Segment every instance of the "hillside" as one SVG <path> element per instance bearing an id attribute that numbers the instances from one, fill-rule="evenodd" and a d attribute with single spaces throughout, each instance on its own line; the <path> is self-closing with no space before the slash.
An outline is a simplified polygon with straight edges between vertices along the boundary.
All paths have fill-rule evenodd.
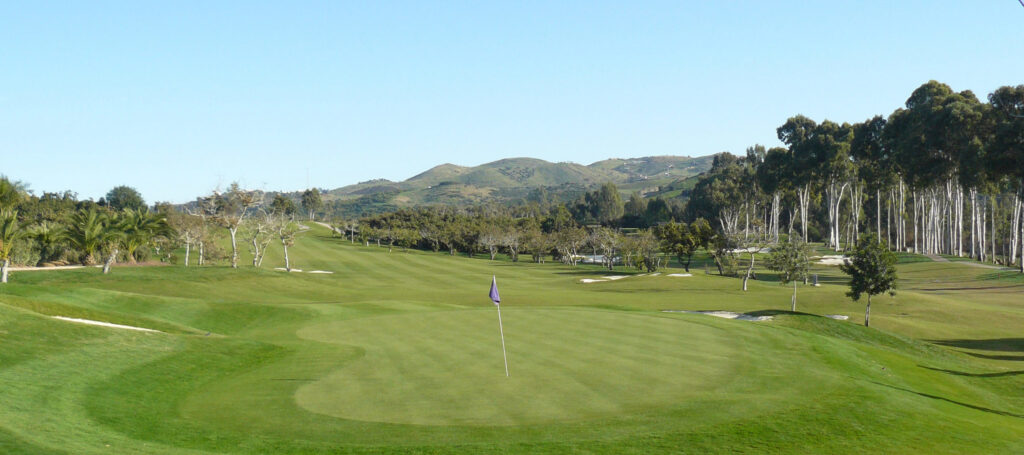
<path id="1" fill-rule="evenodd" d="M 709 169 L 713 156 L 692 157 L 686 156 L 657 156 L 653 157 L 602 160 L 588 165 L 566 162 L 555 163 L 533 158 L 510 158 L 470 167 L 447 163 L 436 166 L 401 182 L 378 179 L 329 190 L 324 198 L 327 203 L 343 207 L 343 211 L 353 215 L 403 207 L 441 203 L 459 205 L 493 202 L 515 202 L 525 200 L 531 191 L 543 188 L 553 198 L 560 201 L 569 200 L 604 183 L 611 182 L 617 184 L 625 195 L 636 191 L 646 195 L 665 193 L 672 184 L 694 176 Z"/>

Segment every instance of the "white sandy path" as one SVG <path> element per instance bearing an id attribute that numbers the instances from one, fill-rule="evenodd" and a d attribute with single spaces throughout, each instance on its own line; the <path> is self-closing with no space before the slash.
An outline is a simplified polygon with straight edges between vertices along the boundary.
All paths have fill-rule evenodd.
<path id="1" fill-rule="evenodd" d="M 65 321 L 99 326 L 147 332 L 163 333 L 161 331 L 145 328 L 110 323 L 106 322 L 91 320 L 74 318 L 59 316 L 53 316 L 53 318 Z"/>
<path id="2" fill-rule="evenodd" d="M 729 319 L 735 319 L 747 321 L 766 321 L 773 320 L 773 316 L 756 316 L 726 311 L 699 311 L 677 310 L 662 310 L 662 312 L 700 314 L 712 316 Z"/>
<path id="3" fill-rule="evenodd" d="M 66 266 L 40 267 L 10 267 L 8 270 L 12 272 L 33 271 L 40 271 L 63 270 L 67 270 L 78 269 L 87 267 L 88 266 L 76 265 L 68 265 Z M 90 267 L 101 268 L 103 265 L 95 265 Z"/>

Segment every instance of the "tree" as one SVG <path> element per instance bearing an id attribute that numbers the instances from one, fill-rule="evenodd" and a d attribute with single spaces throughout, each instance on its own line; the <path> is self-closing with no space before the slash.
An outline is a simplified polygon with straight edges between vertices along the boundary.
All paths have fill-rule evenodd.
<path id="1" fill-rule="evenodd" d="M 201 218 L 187 213 L 175 212 L 169 212 L 167 221 L 172 231 L 176 233 L 178 240 L 184 244 L 185 248 L 184 266 L 188 268 L 189 264 L 192 247 L 201 237 L 204 226 Z"/>
<path id="2" fill-rule="evenodd" d="M 102 272 L 104 274 L 108 274 L 118 255 L 121 247 L 125 244 L 127 237 L 125 234 L 125 218 L 116 214 L 101 216 L 100 232 L 97 238 L 98 241 L 99 251 L 106 254 L 107 258 L 104 262 Z"/>
<path id="3" fill-rule="evenodd" d="M 276 194 L 270 204 L 271 212 L 275 214 L 292 215 L 297 214 L 298 209 L 295 203 L 292 199 L 287 197 L 282 194 Z"/>
<path id="4" fill-rule="evenodd" d="M 232 246 L 231 267 L 237 268 L 238 255 L 237 238 L 237 232 L 251 207 L 258 205 L 262 195 L 255 191 L 248 191 L 243 189 L 236 183 L 232 183 L 228 190 L 223 193 L 215 192 L 208 198 L 212 203 L 214 219 L 223 227 L 229 231 Z"/>
<path id="5" fill-rule="evenodd" d="M 659 243 L 655 235 L 649 230 L 645 229 L 640 231 L 634 238 L 635 246 L 634 254 L 635 254 L 634 266 L 640 270 L 645 270 L 649 273 L 657 271 L 660 266 L 660 258 L 658 257 L 659 249 Z"/>
<path id="6" fill-rule="evenodd" d="M 26 236 L 26 232 L 19 223 L 17 211 L 9 209 L 0 209 L 0 283 L 8 283 L 8 271 L 15 242 Z"/>
<path id="7" fill-rule="evenodd" d="M 128 261 L 132 263 L 136 262 L 135 252 L 139 247 L 147 244 L 158 236 L 168 236 L 172 235 L 171 229 L 164 214 L 160 213 L 150 213 L 144 208 L 139 209 L 126 209 L 121 213 L 120 222 L 124 236 L 124 245 Z"/>
<path id="8" fill-rule="evenodd" d="M 770 270 L 779 272 L 780 285 L 785 285 L 792 282 L 794 287 L 791 303 L 791 311 L 796 312 L 796 304 L 797 282 L 801 280 L 806 280 L 808 273 L 810 261 L 810 249 L 808 244 L 790 236 L 787 241 L 776 244 L 766 261 L 766 265 Z"/>
<path id="9" fill-rule="evenodd" d="M 294 245 L 295 240 L 298 230 L 296 224 L 290 219 L 286 219 L 282 217 L 277 225 L 278 229 L 277 233 L 282 245 L 285 264 L 285 269 L 290 272 L 291 270 L 291 264 L 288 249 L 289 247 Z"/>
<path id="10" fill-rule="evenodd" d="M 96 260 L 95 255 L 99 250 L 104 239 L 104 223 L 103 216 L 94 208 L 80 210 L 71 215 L 66 232 L 67 238 L 72 247 L 81 254 L 80 262 L 84 265 L 93 264 Z"/>
<path id="11" fill-rule="evenodd" d="M 0 208 L 13 208 L 24 199 L 26 190 L 25 189 L 25 183 L 10 180 L 4 176 L 0 176 Z"/>
<path id="12" fill-rule="evenodd" d="M 595 219 L 600 223 L 604 225 L 611 224 L 623 216 L 624 208 L 620 195 L 616 186 L 612 183 L 605 183 L 594 195 L 592 207 Z"/>
<path id="13" fill-rule="evenodd" d="M 323 205 L 323 202 L 321 197 L 321 193 L 319 189 L 312 188 L 307 190 L 302 194 L 301 201 L 302 207 L 306 210 L 311 221 L 315 219 L 315 212 L 321 209 Z"/>
<path id="14" fill-rule="evenodd" d="M 686 223 L 680 223 L 670 222 L 657 228 L 656 232 L 662 243 L 662 247 L 666 253 L 676 256 L 680 263 L 688 273 L 692 257 L 699 246 L 699 241 Z"/>
<path id="15" fill-rule="evenodd" d="M 891 295 L 896 294 L 894 289 L 897 278 L 896 265 L 896 255 L 882 244 L 874 234 L 867 234 L 862 236 L 851 258 L 841 265 L 840 270 L 851 276 L 850 291 L 846 294 L 856 302 L 862 295 L 867 294 L 867 302 L 864 326 L 869 326 L 870 318 L 871 298 L 875 295 L 887 292 Z"/>
<path id="16" fill-rule="evenodd" d="M 140 193 L 135 188 L 123 185 L 112 189 L 105 195 L 106 204 L 115 211 L 120 211 L 125 209 L 136 210 L 144 210 L 146 206 L 145 202 Z"/>

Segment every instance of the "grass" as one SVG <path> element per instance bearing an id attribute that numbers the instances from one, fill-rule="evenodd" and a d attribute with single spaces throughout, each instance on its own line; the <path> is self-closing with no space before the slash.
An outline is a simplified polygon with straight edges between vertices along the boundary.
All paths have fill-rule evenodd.
<path id="1" fill-rule="evenodd" d="M 118 268 L 107 277 L 92 269 L 14 274 L 0 292 L 0 453 L 643 453 L 1012 453 L 1024 451 L 1024 388 L 1021 291 L 1023 279 L 1012 273 L 952 263 L 901 261 L 897 296 L 875 298 L 871 328 L 818 315 L 843 313 L 859 323 L 864 306 L 845 297 L 845 284 L 836 267 L 816 266 L 822 286 L 798 286 L 798 313 L 788 313 L 791 287 L 777 285 L 772 272 L 761 269 L 745 294 L 738 279 L 697 273 L 688 278 L 643 275 L 617 268 L 627 279 L 589 284 L 578 281 L 609 274 L 596 266 L 514 263 L 351 245 L 314 226 L 290 251 L 297 268 L 335 271 L 330 275 L 274 272 L 280 252 L 270 251 L 265 270 L 173 267 Z M 498 277 L 511 374 L 505 378 L 495 312 L 485 293 L 492 274 Z M 775 315 L 771 322 L 745 322 L 687 313 L 666 313 L 659 310 L 725 310 Z M 166 333 L 143 333 L 61 322 L 51 315 L 73 316 L 158 329 Z"/>

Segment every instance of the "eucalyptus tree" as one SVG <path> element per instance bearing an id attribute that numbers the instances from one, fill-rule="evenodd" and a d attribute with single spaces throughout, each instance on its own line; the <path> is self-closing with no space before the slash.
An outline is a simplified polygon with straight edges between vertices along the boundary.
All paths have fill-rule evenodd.
<path id="1" fill-rule="evenodd" d="M 876 116 L 863 122 L 853 125 L 853 137 L 850 144 L 850 155 L 857 164 L 856 168 L 859 179 L 875 192 L 875 232 L 877 236 L 882 237 L 882 209 L 881 205 L 883 189 L 887 192 L 895 185 L 897 175 L 890 151 L 885 145 L 883 138 L 883 132 L 886 126 L 886 119 L 881 116 Z M 886 239 L 891 229 L 887 229 Z"/>
<path id="2" fill-rule="evenodd" d="M 789 147 L 789 169 L 787 173 L 797 194 L 799 205 L 797 209 L 800 218 L 803 241 L 808 241 L 808 215 L 811 196 L 811 186 L 815 181 L 816 177 L 815 173 L 817 160 L 810 142 L 817 128 L 816 122 L 802 115 L 798 115 L 788 119 L 785 123 L 776 130 L 778 139 Z"/>
<path id="3" fill-rule="evenodd" d="M 885 134 L 912 190 L 914 206 L 914 249 L 929 253 L 945 253 L 962 254 L 963 187 L 969 190 L 972 209 L 972 245 L 984 245 L 983 231 L 979 223 L 986 201 L 979 198 L 978 189 L 987 180 L 978 164 L 983 161 L 983 132 L 984 108 L 971 91 L 955 92 L 947 85 L 931 80 L 914 91 L 905 103 L 906 108 L 895 111 L 888 120 Z"/>
<path id="4" fill-rule="evenodd" d="M 177 238 L 185 248 L 184 266 L 188 267 L 190 263 L 191 252 L 193 245 L 197 243 L 201 237 L 204 226 L 201 218 L 186 212 L 169 212 L 167 221 Z"/>
<path id="5" fill-rule="evenodd" d="M 316 211 L 320 210 L 323 206 L 323 203 L 320 190 L 315 188 L 305 190 L 301 197 L 301 202 L 302 206 L 307 212 L 310 221 L 314 220 Z"/>
<path id="6" fill-rule="evenodd" d="M 855 173 L 849 155 L 849 145 L 851 130 L 848 124 L 840 124 L 826 120 L 816 126 L 813 135 L 806 141 L 812 155 L 810 159 L 813 167 L 812 173 L 817 176 L 824 187 L 827 205 L 829 228 L 829 235 L 828 246 L 834 247 L 837 252 L 840 248 L 841 239 L 840 216 L 840 205 L 847 188 L 851 186 L 851 179 Z"/>
<path id="7" fill-rule="evenodd" d="M 1009 179 L 1017 188 L 1015 193 L 1016 201 L 1011 229 L 1013 237 L 1013 248 L 1016 252 L 1017 245 L 1024 241 L 1024 223 L 1021 218 L 1024 214 L 1020 194 L 1024 189 L 1024 85 L 1000 87 L 987 97 L 991 106 L 989 113 L 992 132 L 988 156 L 989 172 L 993 175 Z M 1024 273 L 1024 243 L 1022 245 L 1019 263 L 1021 273 Z"/>
<path id="8" fill-rule="evenodd" d="M 787 192 L 792 190 L 790 173 L 792 169 L 789 162 L 790 156 L 786 148 L 775 147 L 766 151 L 762 162 L 758 167 L 755 175 L 760 191 L 770 197 L 769 214 L 766 221 L 767 227 L 765 234 L 765 239 L 770 239 L 773 243 L 779 240 L 779 228 L 782 209 L 783 195 Z M 790 218 L 794 216 L 791 211 Z"/>
<path id="9" fill-rule="evenodd" d="M 636 235 L 632 237 L 634 248 L 634 252 L 635 258 L 633 262 L 635 267 L 649 273 L 657 271 L 661 265 L 661 260 L 659 256 L 660 246 L 658 239 L 650 229 L 644 229 L 639 231 Z"/>
<path id="10" fill-rule="evenodd" d="M 20 223 L 18 217 L 18 212 L 8 208 L 0 209 L 0 283 L 8 283 L 8 270 L 10 265 L 15 244 L 27 235 L 27 231 Z"/>

